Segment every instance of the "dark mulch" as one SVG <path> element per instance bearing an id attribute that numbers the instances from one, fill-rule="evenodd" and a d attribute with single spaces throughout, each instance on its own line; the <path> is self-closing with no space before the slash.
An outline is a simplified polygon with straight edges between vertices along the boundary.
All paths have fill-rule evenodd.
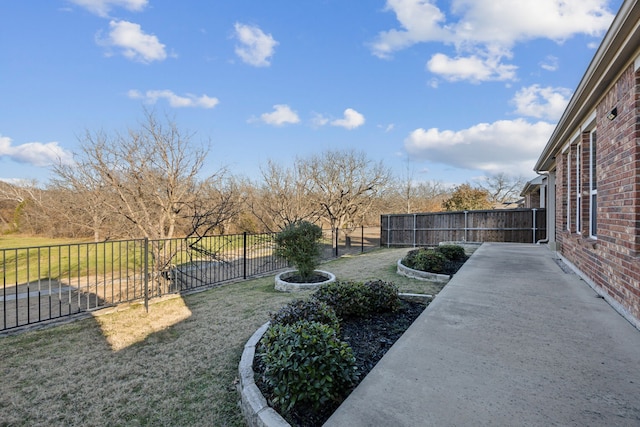
<path id="1" fill-rule="evenodd" d="M 448 261 L 444 263 L 444 270 L 442 274 L 453 275 L 459 270 L 469 257 L 465 258 L 466 259 L 455 261 Z"/>
<path id="2" fill-rule="evenodd" d="M 327 281 L 327 276 L 315 273 L 313 273 L 310 277 L 303 278 L 299 274 L 295 274 L 282 278 L 282 280 L 291 283 L 321 283 Z"/>
<path id="3" fill-rule="evenodd" d="M 402 300 L 399 309 L 394 312 L 377 314 L 364 317 L 347 319 L 340 322 L 342 339 L 350 345 L 355 355 L 357 368 L 360 373 L 359 382 L 363 379 L 404 332 L 424 310 L 427 304 Z M 314 412 L 311 408 L 298 406 L 294 407 L 290 414 L 285 415 L 286 420 L 294 426 L 303 427 L 310 427 L 321 426 L 337 408 L 341 402 L 337 402 L 333 405 L 327 406 L 320 412 Z M 267 399 L 270 393 L 261 380 L 263 368 L 258 357 L 255 358 L 254 365 L 256 384 Z M 344 397 L 345 399 L 352 390 L 348 390 Z M 256 354 L 260 352 L 259 348 Z"/>

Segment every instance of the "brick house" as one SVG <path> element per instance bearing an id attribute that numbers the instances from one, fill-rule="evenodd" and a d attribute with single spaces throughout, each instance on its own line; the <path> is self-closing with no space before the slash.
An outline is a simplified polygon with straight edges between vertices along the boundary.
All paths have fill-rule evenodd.
<path id="1" fill-rule="evenodd" d="M 546 183 L 546 177 L 541 175 L 527 182 L 520 194 L 522 198 L 522 207 L 527 208 L 545 208 L 546 198 L 545 199 Z"/>
<path id="2" fill-rule="evenodd" d="M 625 0 L 584 75 L 534 168 L 536 172 L 546 177 L 548 245 L 593 288 L 634 325 L 640 329 L 640 6 L 636 0 Z"/>

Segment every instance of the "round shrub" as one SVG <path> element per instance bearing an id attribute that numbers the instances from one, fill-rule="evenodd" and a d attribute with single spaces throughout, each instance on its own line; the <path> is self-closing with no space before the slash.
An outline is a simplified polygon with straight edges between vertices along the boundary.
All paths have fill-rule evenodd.
<path id="1" fill-rule="evenodd" d="M 408 267 L 417 270 L 439 273 L 444 270 L 445 263 L 447 260 L 443 254 L 433 249 L 418 249 L 420 250 L 413 251 L 404 258 L 402 263 Z"/>
<path id="2" fill-rule="evenodd" d="M 313 299 L 324 302 L 333 308 L 339 318 L 344 319 L 351 317 L 356 317 L 365 315 L 368 311 L 370 297 L 365 286 L 362 282 L 336 281 L 335 282 L 323 285 L 312 295 Z"/>
<path id="3" fill-rule="evenodd" d="M 397 286 L 393 283 L 380 280 L 373 281 L 369 281 L 364 283 L 365 288 L 368 295 L 368 311 L 372 313 L 377 313 L 393 311 L 397 310 L 400 305 L 398 294 L 399 291 Z"/>
<path id="4" fill-rule="evenodd" d="M 436 248 L 436 250 L 445 256 L 447 260 L 456 262 L 459 261 L 465 261 L 466 257 L 465 251 L 463 247 L 458 245 L 441 245 Z"/>
<path id="5" fill-rule="evenodd" d="M 339 322 L 334 309 L 324 302 L 318 300 L 310 299 L 308 300 L 300 300 L 292 302 L 284 306 L 274 313 L 271 313 L 270 318 L 272 325 L 279 324 L 286 325 L 290 325 L 302 320 L 313 321 L 329 325 L 339 332 Z"/>
<path id="6" fill-rule="evenodd" d="M 317 322 L 300 321 L 290 325 L 277 324 L 270 327 L 261 340 L 263 351 L 260 356 L 265 368 L 263 381 L 273 391 L 269 397 L 274 407 L 282 413 L 287 413 L 296 405 L 307 405 L 316 410 L 327 404 L 341 402 L 354 385 L 358 377 L 353 351 L 348 344 L 339 340 L 335 329 L 328 325 Z"/>

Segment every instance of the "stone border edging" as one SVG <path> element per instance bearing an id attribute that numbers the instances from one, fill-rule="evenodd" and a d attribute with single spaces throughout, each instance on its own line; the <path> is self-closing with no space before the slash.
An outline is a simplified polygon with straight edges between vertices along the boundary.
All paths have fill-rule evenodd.
<path id="1" fill-rule="evenodd" d="M 294 292 L 306 290 L 314 290 L 325 284 L 331 283 L 336 281 L 336 278 L 334 274 L 323 270 L 313 270 L 328 278 L 325 281 L 316 283 L 293 283 L 282 280 L 282 277 L 286 277 L 286 275 L 291 274 L 297 272 L 297 270 L 290 270 L 279 273 L 275 277 L 275 289 L 279 291 L 288 292 Z"/>
<path id="2" fill-rule="evenodd" d="M 281 415 L 271 408 L 255 383 L 253 367 L 253 362 L 255 355 L 255 349 L 260 340 L 269 327 L 270 322 L 266 322 L 251 336 L 245 345 L 238 368 L 239 376 L 239 383 L 237 388 L 241 398 L 239 403 L 241 407 L 243 415 L 248 426 L 253 427 L 292 427 Z M 419 294 L 399 293 L 399 297 L 410 300 L 433 299 L 432 295 Z"/>
<path id="3" fill-rule="evenodd" d="M 402 259 L 397 260 L 397 273 L 403 276 L 419 280 L 430 281 L 440 283 L 447 283 L 450 279 L 450 275 L 439 274 L 417 270 L 412 269 L 401 263 Z"/>

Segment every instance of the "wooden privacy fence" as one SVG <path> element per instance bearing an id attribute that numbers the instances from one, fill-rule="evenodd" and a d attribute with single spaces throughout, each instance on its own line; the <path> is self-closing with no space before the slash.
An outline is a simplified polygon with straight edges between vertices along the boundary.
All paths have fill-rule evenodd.
<path id="1" fill-rule="evenodd" d="M 546 209 L 532 209 L 488 210 L 448 212 L 381 215 L 381 233 L 380 238 L 382 246 L 432 246 L 444 241 L 485 242 L 504 242 L 533 243 L 546 238 Z"/>

